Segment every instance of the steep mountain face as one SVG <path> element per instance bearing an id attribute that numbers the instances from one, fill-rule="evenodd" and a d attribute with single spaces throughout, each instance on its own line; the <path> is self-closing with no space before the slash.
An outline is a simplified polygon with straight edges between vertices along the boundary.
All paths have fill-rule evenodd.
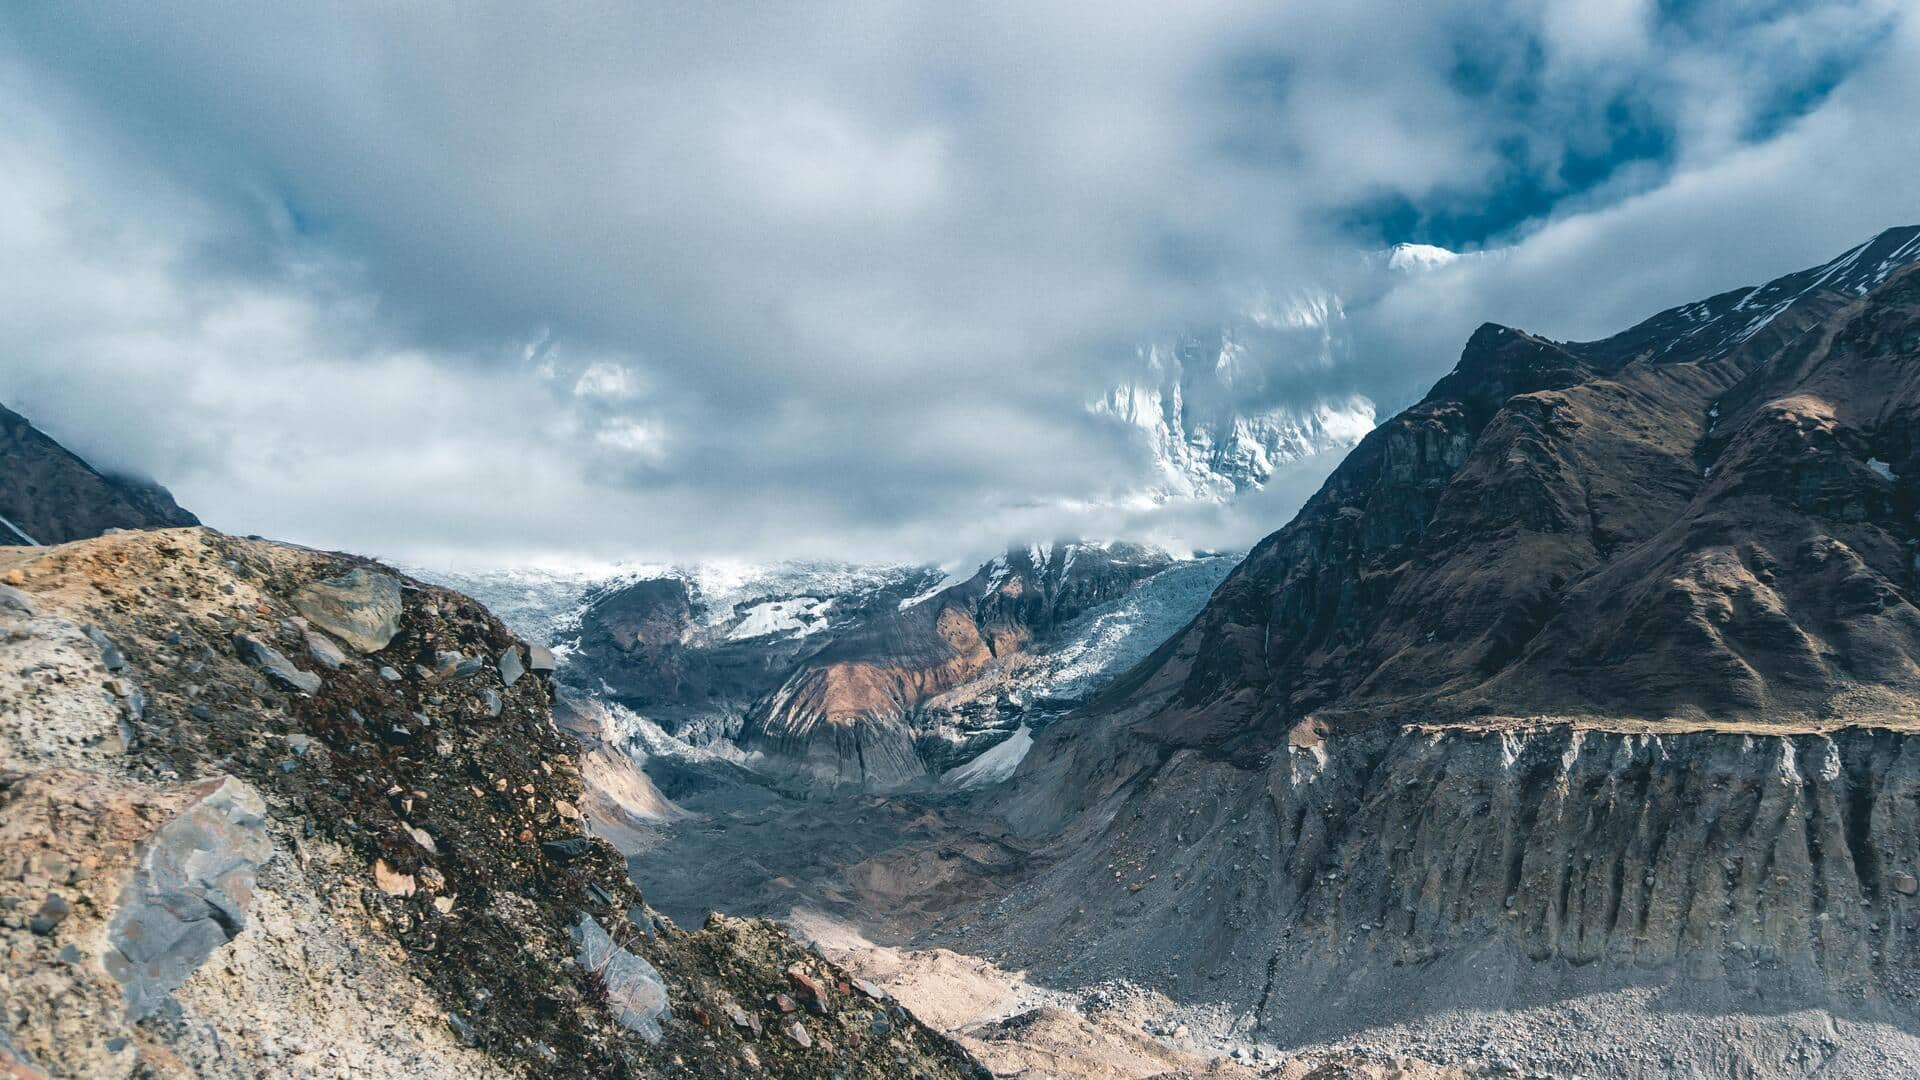
<path id="1" fill-rule="evenodd" d="M 0 459 L 6 466 L 0 473 L 0 543 L 58 543 L 99 535 L 108 528 L 161 528 L 199 524 L 198 519 L 178 506 L 166 489 L 150 481 L 102 474 L 40 431 L 21 416 L 0 405 Z"/>
<path id="2" fill-rule="evenodd" d="M 1054 836 L 1055 865 L 1002 907 L 1035 915 L 1000 931 L 1004 944 L 1076 973 L 1119 969 L 1220 993 L 1288 1035 L 1404 1020 L 1447 1007 L 1515 1008 L 1632 986 L 1658 987 L 1674 1008 L 1733 1013 L 1760 1003 L 1805 1002 L 1911 1025 L 1920 971 L 1907 759 L 1920 701 L 1919 521 L 1920 227 L 1890 230 L 1822 267 L 1663 313 L 1609 340 L 1572 344 L 1487 325 L 1428 396 L 1365 438 L 1290 525 L 1259 544 L 1192 623 L 1085 712 L 1044 732 L 997 801 L 1030 836 Z M 1674 1064 L 1636 1056 L 1622 1072 L 1655 1076 Z M 1140 956 L 1142 935 L 1169 941 L 1168 958 Z M 1857 1056 L 1847 1075 L 1874 1074 Z"/>
<path id="3" fill-rule="evenodd" d="M 1192 626 L 1128 683 L 1132 693 L 1161 699 L 1151 726 L 1174 744 L 1272 746 L 1309 714 L 1323 722 L 1545 714 L 1648 720 L 1814 722 L 1838 707 L 1855 720 L 1897 716 L 1917 684 L 1901 655 L 1911 641 L 1911 435 L 1913 399 L 1902 350 L 1914 279 L 1899 269 L 1920 255 L 1914 229 L 1893 230 L 1830 264 L 1762 287 L 1675 309 L 1606 341 L 1563 344 L 1495 325 L 1476 332 L 1456 368 L 1419 403 L 1370 433 L 1287 527 L 1258 545 Z M 1857 695 L 1880 695 L 1871 710 Z"/>
<path id="4" fill-rule="evenodd" d="M 796 664 L 840 634 L 897 611 L 901 603 L 945 576 L 927 567 L 881 567 L 862 570 L 787 574 L 792 580 L 744 589 L 739 596 L 703 589 L 698 575 L 679 574 L 619 582 L 591 593 L 570 626 L 555 638 L 567 657 L 562 679 L 585 694 L 597 695 L 650 718 L 668 731 L 696 744 L 737 736 L 751 705 L 776 689 Z"/>
<path id="5" fill-rule="evenodd" d="M 1243 492 L 1260 489 L 1279 468 L 1321 453 L 1344 451 L 1374 426 L 1375 410 L 1372 401 L 1358 394 L 1319 402 L 1311 406 L 1241 404 L 1236 398 L 1259 391 L 1246 386 L 1247 374 L 1236 375 L 1247 349 L 1244 330 L 1239 337 L 1223 335 L 1220 340 L 1151 347 L 1145 351 L 1143 374 L 1113 387 L 1089 408 L 1093 415 L 1107 417 L 1136 429 L 1154 466 L 1156 484 L 1147 495 L 1154 500 L 1180 499 L 1224 502 Z M 1335 339 L 1324 332 L 1311 351 L 1332 365 Z M 1300 317 L 1328 318 L 1331 313 L 1323 307 L 1307 309 Z"/>
<path id="6" fill-rule="evenodd" d="M 740 745 L 763 755 L 765 769 L 808 787 L 894 789 L 958 761 L 922 744 L 932 722 L 918 714 L 921 707 L 1018 661 L 1085 611 L 1122 595 L 1139 582 L 1170 567 L 1174 561 L 1162 551 L 1137 545 L 1068 543 L 1011 550 L 981 568 L 971 579 L 918 599 L 826 645 L 792 673 L 748 719 Z M 950 709 L 965 710 L 967 702 L 948 699 Z"/>
<path id="7" fill-rule="evenodd" d="M 599 731 L 578 717 L 555 727 L 544 652 L 525 645 L 473 600 L 351 556 L 177 529 L 131 532 L 49 547 L 0 547 L 0 996 L 0 1072 L 9 1077 L 506 1076 L 980 1076 L 965 1051 L 770 924 L 711 916 L 699 931 L 684 931 L 646 904 L 618 851 L 587 836 L 672 809 L 599 753 Z"/>
<path id="8" fill-rule="evenodd" d="M 1152 482 L 1132 496 L 1150 503 L 1177 501 L 1225 502 L 1265 486 L 1279 469 L 1317 455 L 1344 453 L 1376 426 L 1376 405 L 1361 393 L 1338 393 L 1315 400 L 1302 399 L 1298 389 L 1302 374 L 1336 371 L 1353 362 L 1355 345 L 1348 321 L 1349 306 L 1371 304 L 1408 276 L 1432 273 L 1459 262 L 1499 257 L 1498 252 L 1463 254 L 1427 245 L 1402 244 L 1327 269 L 1327 283 L 1266 294 L 1217 331 L 1141 345 L 1138 374 L 1118 382 L 1088 406 L 1089 413 L 1130 427 L 1151 465 Z"/>

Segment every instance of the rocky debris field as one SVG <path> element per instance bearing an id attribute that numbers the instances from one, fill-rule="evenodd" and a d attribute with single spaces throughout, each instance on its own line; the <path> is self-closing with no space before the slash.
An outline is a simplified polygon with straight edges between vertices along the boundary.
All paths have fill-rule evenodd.
<path id="1" fill-rule="evenodd" d="M 648 907 L 613 848 L 585 835 L 575 742 L 552 724 L 546 650 L 522 644 L 475 602 L 357 558 L 183 529 L 114 535 L 48 548 L 0 548 L 0 1001 L 0 1071 L 19 1076 L 579 1076 L 968 1076 L 980 1071 L 963 1050 L 766 923 L 715 918 L 690 933 Z"/>
<path id="2" fill-rule="evenodd" d="M 1121 980 L 1109 980 L 1071 991 L 1043 987 L 990 961 L 940 948 L 903 948 L 874 945 L 852 926 L 811 910 L 799 910 L 791 918 L 795 933 L 808 939 L 827 956 L 901 1001 L 916 1015 L 955 1038 L 998 1076 L 1017 1077 L 1230 1080 L 1464 1080 L 1469 1077 L 1524 1076 L 1524 1072 L 1474 1063 L 1474 1055 L 1455 1055 L 1455 1065 L 1441 1066 L 1386 1049 L 1348 1045 L 1284 1049 L 1255 1040 L 1231 1008 L 1179 1005 L 1165 995 Z"/>

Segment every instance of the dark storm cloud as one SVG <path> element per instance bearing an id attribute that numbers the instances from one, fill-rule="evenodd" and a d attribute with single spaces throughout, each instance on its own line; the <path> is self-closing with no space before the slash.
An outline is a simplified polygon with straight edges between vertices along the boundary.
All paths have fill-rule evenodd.
<path id="1" fill-rule="evenodd" d="M 1472 324 L 1493 317 L 1566 337 L 1602 333 L 1661 306 L 1819 259 L 1915 212 L 1899 195 L 1920 156 L 1906 123 L 1920 50 L 1910 16 L 1892 2 L 1786 5 L 1514 2 L 1505 4 L 1147 5 L 1085 9 L 800 5 L 523 8 L 10 6 L 0 21 L 0 321 L 15 360 L 0 370 L 0 396 L 96 457 L 157 474 L 214 524 L 396 555 L 494 557 L 825 553 L 937 556 L 1011 535 L 1160 531 L 1207 543 L 1241 542 L 1276 525 L 1332 461 L 1303 465 L 1237 511 L 1124 509 L 1148 476 L 1139 446 L 1082 407 L 1138 365 L 1137 344 L 1216 333 L 1263 296 L 1341 285 L 1356 249 L 1406 239 L 1509 249 L 1506 257 L 1378 286 L 1348 310 L 1355 343 L 1331 366 L 1276 359 L 1257 387 L 1266 404 L 1362 393 L 1395 408 L 1447 367 Z"/>

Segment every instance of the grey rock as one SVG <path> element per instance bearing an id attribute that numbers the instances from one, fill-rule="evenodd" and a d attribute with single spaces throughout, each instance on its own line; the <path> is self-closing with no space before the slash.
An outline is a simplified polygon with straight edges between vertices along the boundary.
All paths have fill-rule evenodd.
<path id="1" fill-rule="evenodd" d="M 664 982 L 655 968 L 646 960 L 617 945 L 603 928 L 589 915 L 582 913 L 571 934 L 578 950 L 576 959 L 580 967 L 600 981 L 607 1003 L 619 1023 L 651 1043 L 658 1043 L 662 1037 L 661 1022 L 672 1017 Z"/>
<path id="2" fill-rule="evenodd" d="M 761 1033 L 762 1027 L 758 1018 L 747 1012 L 736 1004 L 728 1003 L 724 1007 L 727 1015 L 732 1023 L 737 1027 L 749 1030 L 756 1035 Z"/>
<path id="3" fill-rule="evenodd" d="M 64 897 L 57 893 L 47 895 L 29 923 L 29 928 L 34 934 L 44 936 L 50 934 L 71 912 L 70 904 Z"/>
<path id="4" fill-rule="evenodd" d="M 259 795 L 241 780 L 228 778 L 204 785 L 208 792 L 155 832 L 121 897 L 109 927 L 102 965 L 123 987 L 129 1020 L 140 1020 L 171 1004 L 171 993 L 219 947 L 243 931 L 254 885 L 254 870 L 271 856 L 272 845 L 265 828 L 265 806 Z"/>
<path id="5" fill-rule="evenodd" d="M 783 1029 L 790 1039 L 803 1048 L 811 1047 L 813 1041 L 801 1021 L 795 1019 Z"/>
<path id="6" fill-rule="evenodd" d="M 84 634 L 99 647 L 103 664 L 109 672 L 122 670 L 126 665 L 124 654 L 112 640 L 95 626 L 89 625 L 83 628 Z"/>
<path id="7" fill-rule="evenodd" d="M 1892 875 L 1892 886 L 1898 892 L 1904 895 L 1911 896 L 1920 893 L 1920 879 L 1910 872 L 1904 871 L 1898 871 Z"/>
<path id="8" fill-rule="evenodd" d="M 433 673 L 442 677 L 453 674 L 466 658 L 458 652 L 443 650 L 435 651 Z"/>
<path id="9" fill-rule="evenodd" d="M 391 682 L 395 682 L 401 680 L 401 674 L 395 669 L 390 666 L 383 666 L 378 669 L 379 676 L 384 680 Z"/>
<path id="10" fill-rule="evenodd" d="M 286 742 L 291 752 L 297 756 L 303 756 L 310 747 L 310 739 L 308 735 L 296 733 L 287 737 Z"/>
<path id="11" fill-rule="evenodd" d="M 453 670 L 453 675 L 457 677 L 468 677 L 476 674 L 485 669 L 486 665 L 484 660 L 478 657 L 463 657 Z"/>
<path id="12" fill-rule="evenodd" d="M 194 719 L 205 721 L 211 717 L 211 711 L 209 707 L 203 704 L 194 704 L 189 709 L 190 713 Z"/>
<path id="13" fill-rule="evenodd" d="M 323 634 L 309 629 L 304 635 L 308 651 L 313 660 L 330 669 L 340 669 L 347 661 L 347 657 L 340 647 Z"/>
<path id="14" fill-rule="evenodd" d="M 527 646 L 528 654 L 528 668 L 534 672 L 544 674 L 553 672 L 557 665 L 555 656 L 546 646 L 536 643 L 528 642 Z"/>
<path id="15" fill-rule="evenodd" d="M 30 599 L 26 593 L 12 586 L 0 584 L 0 610 L 26 617 L 34 616 L 35 612 Z"/>
<path id="16" fill-rule="evenodd" d="M 235 649 L 242 660 L 260 669 L 272 681 L 286 688 L 310 694 L 318 691 L 323 683 L 319 675 L 298 669 L 285 655 L 248 634 L 237 633 L 231 636 Z"/>
<path id="17" fill-rule="evenodd" d="M 503 710 L 503 698 L 497 690 L 488 689 L 482 693 L 488 717 L 496 718 L 500 716 Z"/>
<path id="18" fill-rule="evenodd" d="M 310 621 L 362 653 L 376 652 L 386 647 L 399 630 L 403 607 L 399 580 L 395 576 L 360 568 L 339 577 L 308 584 L 294 594 L 293 605 Z"/>
<path id="19" fill-rule="evenodd" d="M 512 645 L 502 652 L 498 659 L 498 666 L 503 683 L 510 687 L 525 674 L 525 668 L 520 658 L 518 646 Z"/>

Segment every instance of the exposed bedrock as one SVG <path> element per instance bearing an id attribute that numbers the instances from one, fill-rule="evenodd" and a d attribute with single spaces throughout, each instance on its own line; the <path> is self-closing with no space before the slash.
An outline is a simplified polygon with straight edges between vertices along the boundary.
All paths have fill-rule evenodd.
<path id="1" fill-rule="evenodd" d="M 1856 729 L 1827 734 L 1623 734 L 1555 727 L 1516 732 L 1414 729 L 1320 741 L 1308 733 L 1252 769 L 1184 749 L 1140 769 L 1062 838 L 1063 860 L 1009 897 L 1002 910 L 1027 912 L 1013 928 L 989 918 L 998 943 L 1058 974 L 1087 977 L 1124 970 L 1192 999 L 1226 998 L 1254 1011 L 1272 1039 L 1326 1037 L 1443 1008 L 1523 1007 L 1626 986 L 1658 986 L 1674 1008 L 1765 1010 L 1809 1004 L 1908 1026 L 1920 977 L 1920 736 Z"/>

